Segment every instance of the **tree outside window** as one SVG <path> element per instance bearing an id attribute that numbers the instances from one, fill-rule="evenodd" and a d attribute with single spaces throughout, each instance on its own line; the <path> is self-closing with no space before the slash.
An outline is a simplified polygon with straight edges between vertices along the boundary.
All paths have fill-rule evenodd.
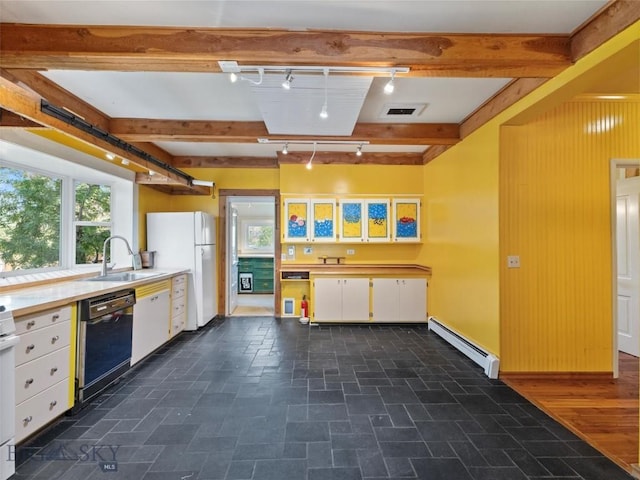
<path id="1" fill-rule="evenodd" d="M 58 178 L 20 169 L 0 167 L 0 230 L 0 271 L 7 271 L 56 267 L 60 265 L 60 252 L 62 196 L 62 180 Z"/>
<path id="2" fill-rule="evenodd" d="M 84 183 L 77 182 L 75 187 L 74 223 L 75 227 L 75 264 L 82 264 L 98 263 L 102 262 L 102 253 L 104 241 L 111 235 L 111 190 L 109 186 Z"/>
<path id="3" fill-rule="evenodd" d="M 266 253 L 271 253 L 274 249 L 274 229 L 273 222 L 254 220 L 243 221 L 244 231 L 244 237 L 242 243 L 242 251 L 254 251 Z"/>

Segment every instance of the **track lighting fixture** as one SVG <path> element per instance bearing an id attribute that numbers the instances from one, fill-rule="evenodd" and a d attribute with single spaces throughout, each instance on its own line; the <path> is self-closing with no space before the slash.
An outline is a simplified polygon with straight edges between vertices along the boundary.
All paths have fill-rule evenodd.
<path id="1" fill-rule="evenodd" d="M 316 150 L 317 142 L 313 142 L 313 152 L 309 160 L 306 165 L 306 169 L 311 170 L 312 168 L 312 162 L 315 156 L 316 152 Z"/>
<path id="2" fill-rule="evenodd" d="M 286 89 L 290 89 L 294 72 L 313 74 L 325 74 L 325 83 L 329 72 L 345 74 L 370 74 L 374 76 L 377 74 L 389 74 L 391 77 L 384 87 L 384 92 L 390 95 L 394 90 L 394 84 L 395 74 L 400 73 L 408 73 L 410 68 L 401 66 L 393 67 L 364 67 L 330 66 L 310 65 L 306 66 L 300 65 L 267 65 L 263 66 L 251 65 L 238 65 L 237 61 L 219 61 L 218 63 L 222 72 L 230 74 L 230 80 L 235 83 L 238 79 L 247 81 L 255 85 L 261 85 L 264 73 L 285 73 L 285 79 L 281 86 Z M 258 82 L 241 75 L 247 72 L 260 74 Z"/>
<path id="3" fill-rule="evenodd" d="M 285 79 L 283 83 L 282 82 L 282 87 L 287 90 L 290 90 L 293 77 L 291 70 L 287 70 L 286 74 L 285 75 Z"/>
<path id="4" fill-rule="evenodd" d="M 287 155 L 288 153 L 288 143 L 285 143 L 284 148 L 283 146 L 282 153 L 283 155 Z"/>
<path id="5" fill-rule="evenodd" d="M 394 90 L 394 85 L 395 69 L 391 69 L 391 78 L 386 84 L 384 87 L 384 93 L 388 95 L 392 94 Z"/>
<path id="6" fill-rule="evenodd" d="M 109 152 L 108 151 L 105 155 L 105 156 L 109 161 L 113 161 L 115 159 L 115 155 Z"/>
<path id="7" fill-rule="evenodd" d="M 358 156 L 358 157 L 362 156 L 362 145 L 359 145 L 356 150 L 356 156 Z"/>
<path id="8" fill-rule="evenodd" d="M 324 119 L 328 118 L 328 83 L 329 69 L 325 68 L 323 72 L 324 76 L 324 103 L 321 110 L 320 114 L 320 118 Z"/>
<path id="9" fill-rule="evenodd" d="M 150 169 L 149 171 L 148 169 L 148 172 L 149 176 L 153 176 L 157 173 L 156 172 Z"/>
<path id="10" fill-rule="evenodd" d="M 130 163 L 128 159 L 124 158 L 121 159 L 121 164 L 127 166 L 125 165 L 129 165 L 129 163 Z"/>

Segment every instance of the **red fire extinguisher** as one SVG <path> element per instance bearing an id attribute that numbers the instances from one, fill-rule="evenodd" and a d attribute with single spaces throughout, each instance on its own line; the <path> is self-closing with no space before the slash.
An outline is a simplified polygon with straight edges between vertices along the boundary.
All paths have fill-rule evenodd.
<path id="1" fill-rule="evenodd" d="M 303 295 L 301 303 L 301 317 L 303 317 L 304 318 L 309 316 L 308 313 L 309 312 L 308 307 L 308 302 L 306 299 L 306 295 Z"/>

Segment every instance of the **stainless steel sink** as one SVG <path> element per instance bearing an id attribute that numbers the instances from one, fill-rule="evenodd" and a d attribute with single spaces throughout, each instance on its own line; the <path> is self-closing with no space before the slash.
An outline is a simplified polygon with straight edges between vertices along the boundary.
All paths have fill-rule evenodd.
<path id="1" fill-rule="evenodd" d="M 116 273 L 111 273 L 106 275 L 102 275 L 83 279 L 83 281 L 105 281 L 122 282 L 135 281 L 157 276 L 163 275 L 164 272 L 120 272 Z"/>

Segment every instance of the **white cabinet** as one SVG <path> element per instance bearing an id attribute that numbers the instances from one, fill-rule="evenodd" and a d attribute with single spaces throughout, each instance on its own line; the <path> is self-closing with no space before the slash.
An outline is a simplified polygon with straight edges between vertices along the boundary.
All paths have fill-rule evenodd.
<path id="1" fill-rule="evenodd" d="M 313 296 L 311 308 L 313 312 L 313 322 L 358 322 L 369 321 L 369 278 L 316 278 L 314 282 Z"/>
<path id="2" fill-rule="evenodd" d="M 16 332 L 20 337 L 20 341 L 15 350 L 15 375 L 16 409 L 15 441 L 19 442 L 38 430 L 73 406 L 74 373 L 70 371 L 71 340 L 73 335 L 73 345 L 75 350 L 75 332 L 71 320 L 73 309 L 69 305 L 65 307 L 16 318 Z"/>
<path id="3" fill-rule="evenodd" d="M 411 198 L 394 198 L 393 203 L 393 242 L 421 242 L 420 217 L 420 207 L 421 203 L 419 199 Z"/>
<path id="4" fill-rule="evenodd" d="M 373 321 L 378 322 L 425 322 L 427 318 L 427 281 L 423 278 L 374 278 L 372 281 L 373 287 L 372 291 Z"/>
<path id="5" fill-rule="evenodd" d="M 187 297 L 186 293 L 187 287 L 187 274 L 182 274 L 172 278 L 171 284 L 172 288 L 171 295 L 171 312 L 169 336 L 172 337 L 181 332 L 186 327 L 187 311 Z"/>
<path id="6" fill-rule="evenodd" d="M 325 199 L 286 199 L 284 202 L 284 242 L 287 243 L 335 242 L 337 238 L 336 209 L 336 200 L 332 198 Z"/>
<path id="7" fill-rule="evenodd" d="M 170 302 L 171 282 L 168 280 L 142 286 L 136 289 L 136 303 L 134 307 L 132 337 L 132 346 L 131 365 L 134 365 L 169 340 Z"/>

